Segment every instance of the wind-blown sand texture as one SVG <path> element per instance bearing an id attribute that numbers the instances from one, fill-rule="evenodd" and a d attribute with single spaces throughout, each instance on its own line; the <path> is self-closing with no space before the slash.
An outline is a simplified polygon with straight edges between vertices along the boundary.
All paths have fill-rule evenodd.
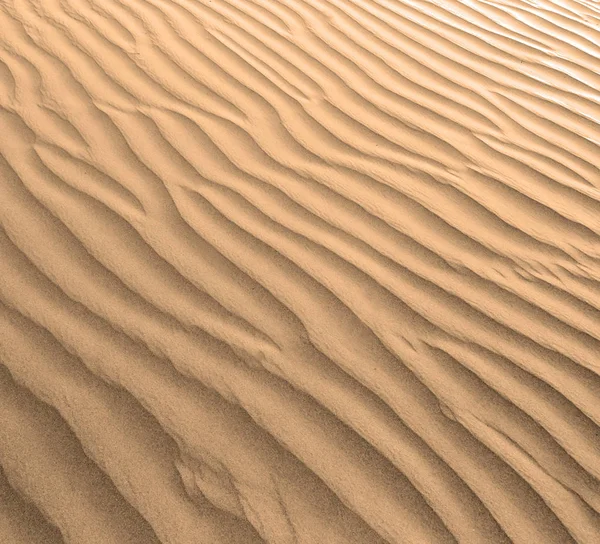
<path id="1" fill-rule="evenodd" d="M 600 4 L 589 0 L 0 0 L 0 542 L 8 544 L 244 544 L 449 543 L 598 544 L 600 531 Z"/>

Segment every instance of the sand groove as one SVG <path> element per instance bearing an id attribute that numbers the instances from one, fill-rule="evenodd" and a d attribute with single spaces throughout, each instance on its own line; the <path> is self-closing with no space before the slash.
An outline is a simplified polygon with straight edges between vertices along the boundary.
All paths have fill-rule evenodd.
<path id="1" fill-rule="evenodd" d="M 600 6 L 589 0 L 110 0 L 0 0 L 0 541 L 11 543 L 391 543 L 597 543 L 600 535 Z"/>

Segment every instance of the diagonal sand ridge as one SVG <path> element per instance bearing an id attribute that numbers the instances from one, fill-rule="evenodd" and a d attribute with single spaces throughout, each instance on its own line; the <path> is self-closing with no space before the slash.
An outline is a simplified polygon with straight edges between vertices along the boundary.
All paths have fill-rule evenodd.
<path id="1" fill-rule="evenodd" d="M 207 544 L 490 543 L 597 544 L 600 531 L 600 4 L 589 0 L 0 0 L 0 542 L 23 544 Z"/>

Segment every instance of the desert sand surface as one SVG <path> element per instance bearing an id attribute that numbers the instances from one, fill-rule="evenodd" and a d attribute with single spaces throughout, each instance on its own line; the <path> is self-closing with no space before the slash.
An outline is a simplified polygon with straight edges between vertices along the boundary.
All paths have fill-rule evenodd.
<path id="1" fill-rule="evenodd" d="M 4 544 L 559 544 L 600 542 L 600 4 L 594 0 L 0 0 L 0 542 Z"/>

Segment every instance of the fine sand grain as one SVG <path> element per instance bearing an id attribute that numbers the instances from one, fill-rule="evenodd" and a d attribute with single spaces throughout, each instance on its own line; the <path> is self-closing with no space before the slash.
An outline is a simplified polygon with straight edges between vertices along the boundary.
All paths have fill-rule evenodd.
<path id="1" fill-rule="evenodd" d="M 502 544 L 600 543 L 600 8 L 598 0 L 0 0 L 0 543 L 5 544 Z"/>

